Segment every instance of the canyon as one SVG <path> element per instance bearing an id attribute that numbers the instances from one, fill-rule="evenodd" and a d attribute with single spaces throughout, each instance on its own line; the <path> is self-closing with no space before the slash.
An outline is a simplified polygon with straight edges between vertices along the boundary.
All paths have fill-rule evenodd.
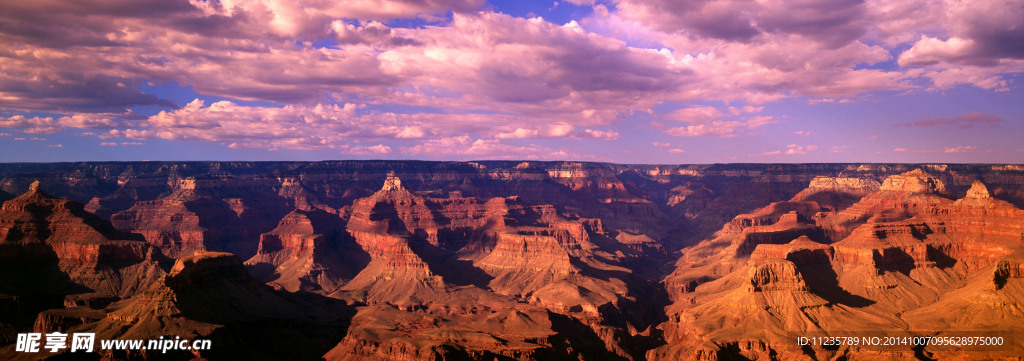
<path id="1" fill-rule="evenodd" d="M 769 360 L 1022 359 L 1024 339 L 1008 337 L 1004 346 L 974 349 L 928 346 L 892 347 L 797 345 L 796 337 L 873 333 L 943 337 L 971 333 L 1024 334 L 1024 166 L 968 164 L 768 164 L 632 165 L 601 163 L 510 161 L 444 162 L 400 161 L 326 161 L 322 162 L 109 162 L 0 164 L 0 358 L 16 360 L 59 359 L 76 355 L 16 352 L 17 333 L 92 332 L 100 339 L 152 339 L 169 336 L 210 339 L 214 347 L 201 351 L 99 351 L 93 359 L 416 360 Z"/>

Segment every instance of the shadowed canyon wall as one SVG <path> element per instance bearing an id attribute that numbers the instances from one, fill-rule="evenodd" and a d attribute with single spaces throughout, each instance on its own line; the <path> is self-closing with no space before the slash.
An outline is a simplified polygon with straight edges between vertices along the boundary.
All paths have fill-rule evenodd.
<path id="1" fill-rule="evenodd" d="M 103 338 L 203 337 L 214 341 L 214 350 L 160 355 L 172 359 L 318 359 L 337 360 L 532 359 L 549 360 L 881 359 L 973 357 L 1014 358 L 1024 352 L 1024 342 L 1016 341 L 1005 349 L 968 352 L 931 347 L 893 348 L 796 346 L 794 335 L 846 332 L 932 332 L 931 336 L 982 330 L 1024 332 L 1024 166 L 936 164 L 779 164 L 633 165 L 567 162 L 503 162 L 334 161 L 326 162 L 149 162 L 0 164 L 0 358 L 33 359 L 44 357 L 13 351 L 17 332 L 94 332 Z M 156 357 L 152 352 L 105 352 L 95 356 L 112 360 Z"/>

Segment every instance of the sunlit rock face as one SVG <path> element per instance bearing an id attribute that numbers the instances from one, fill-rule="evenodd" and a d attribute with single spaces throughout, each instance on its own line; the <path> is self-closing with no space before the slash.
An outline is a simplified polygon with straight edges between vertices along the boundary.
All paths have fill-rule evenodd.
<path id="1" fill-rule="evenodd" d="M 116 229 L 107 221 L 85 211 L 81 203 L 55 198 L 42 189 L 39 182 L 33 182 L 25 193 L 4 203 L 0 210 L 0 257 L 7 266 L 21 263 L 36 266 L 56 263 L 56 268 L 50 271 L 62 273 L 72 282 L 79 285 L 82 289 L 108 296 L 127 297 L 135 294 L 165 273 L 166 259 L 159 250 L 144 241 L 140 235 L 123 232 Z M 5 272 L 4 277 L 16 276 Z"/>
<path id="2" fill-rule="evenodd" d="M 764 242 L 755 245 L 752 253 L 739 252 L 752 226 L 750 214 L 737 217 L 745 231 L 733 221 L 711 239 L 685 251 L 666 282 L 674 303 L 668 307 L 669 321 L 661 325 L 668 343 L 647 353 L 649 359 L 714 359 L 740 357 L 755 359 L 781 357 L 797 359 L 826 355 L 876 359 L 914 356 L 914 350 L 882 352 L 875 349 L 852 347 L 847 350 L 797 349 L 787 346 L 794 341 L 792 333 L 882 330 L 899 331 L 940 330 L 1020 330 L 1024 315 L 1017 311 L 1023 299 L 1019 289 L 1007 290 L 1003 287 L 1021 287 L 1019 261 L 1024 245 L 1024 211 L 1005 201 L 993 199 L 983 182 L 975 181 L 960 199 L 949 199 L 942 181 L 919 170 L 888 177 L 877 190 L 844 209 L 817 213 L 813 227 L 823 231 L 823 243 L 805 235 L 786 243 Z M 793 221 L 794 212 L 779 217 L 772 226 L 794 230 L 806 225 Z M 937 357 L 950 357 L 958 353 L 945 350 L 927 351 Z M 752 213 L 757 216 L 788 202 L 783 201 Z M 998 358 L 999 351 L 981 355 Z"/>
<path id="3" fill-rule="evenodd" d="M 940 349 L 793 348 L 793 332 L 964 330 L 1022 330 L 1024 215 L 1024 169 L 994 165 L 815 164 L 811 165 L 628 165 L 569 162 L 351 162 L 245 162 L 133 163 L 54 165 L 43 173 L 12 174 L 0 180 L 0 295 L 0 332 L 85 330 L 109 337 L 136 338 L 182 335 L 214 339 L 221 348 L 178 357 L 273 359 L 293 357 L 281 339 L 303 344 L 298 359 L 361 360 L 390 359 L 589 359 L 648 360 L 736 359 L 895 359 L 923 356 L 941 360 L 958 354 Z M 102 355 L 108 358 L 152 358 L 152 352 Z M 0 358 L 15 357 L 12 347 L 2 346 Z M 978 357 L 999 358 L 1005 354 L 984 351 Z M 1024 351 L 1016 340 L 1009 357 Z"/>

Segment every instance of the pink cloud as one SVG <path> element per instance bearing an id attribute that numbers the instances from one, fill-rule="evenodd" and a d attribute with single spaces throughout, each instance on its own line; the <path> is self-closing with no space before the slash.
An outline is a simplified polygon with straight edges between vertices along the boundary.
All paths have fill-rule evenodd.
<path id="1" fill-rule="evenodd" d="M 529 146 L 515 146 L 501 143 L 499 139 L 477 139 L 467 136 L 457 136 L 445 138 L 430 139 L 420 144 L 409 147 L 402 147 L 401 151 L 406 154 L 446 159 L 459 159 L 463 160 L 480 159 L 575 159 L 585 158 L 572 152 L 533 145 Z"/>
<path id="2" fill-rule="evenodd" d="M 583 129 L 577 131 L 572 124 L 561 122 L 525 127 L 518 127 L 511 131 L 500 132 L 494 135 L 495 138 L 504 139 L 539 138 L 564 138 L 587 139 L 597 139 L 614 140 L 618 138 L 619 133 L 611 130 Z M 497 129 L 503 127 L 496 125 Z"/>
<path id="3" fill-rule="evenodd" d="M 764 106 L 751 106 L 747 106 L 739 107 L 729 107 L 730 114 L 737 115 L 744 113 L 758 113 L 764 110 Z"/>
<path id="4" fill-rule="evenodd" d="M 964 66 L 953 65 L 947 66 L 933 66 L 922 72 L 922 76 L 932 81 L 934 88 L 939 90 L 948 89 L 956 85 L 965 84 L 988 90 L 1001 91 L 1008 91 L 1010 83 L 1004 78 L 1004 74 L 1024 72 L 1024 60 L 1003 61 L 998 65 L 992 67 Z"/>
<path id="5" fill-rule="evenodd" d="M 18 39 L 6 56 L 12 65 L 4 72 L 11 89 L 32 89 L 6 98 L 6 108 L 32 110 L 51 109 L 58 100 L 67 107 L 76 96 L 79 108 L 106 106 L 109 113 L 136 105 L 174 105 L 138 90 L 139 79 L 192 85 L 200 93 L 241 99 L 310 104 L 328 97 L 359 93 L 360 101 L 495 110 L 523 116 L 542 117 L 544 108 L 557 113 L 549 119 L 573 117 L 572 124 L 607 124 L 621 118 L 624 111 L 643 110 L 660 100 L 731 99 L 766 102 L 797 94 L 831 97 L 849 96 L 869 91 L 907 88 L 906 74 L 853 67 L 889 60 L 892 56 L 885 48 L 858 41 L 861 35 L 920 32 L 925 23 L 896 23 L 900 17 L 885 14 L 916 14 L 920 6 L 902 6 L 886 1 L 747 2 L 731 0 L 617 2 L 616 14 L 598 4 L 595 18 L 619 17 L 655 30 L 650 49 L 631 47 L 613 37 L 591 34 L 576 22 L 561 26 L 539 19 L 522 19 L 496 13 L 471 13 L 483 5 L 482 0 L 422 1 L 283 2 L 254 0 L 219 2 L 140 2 L 128 10 L 100 2 L 88 8 L 48 7 L 53 26 L 29 22 L 41 9 L 30 4 L 9 7 L 5 21 L 12 25 L 6 35 Z M 940 24 L 961 33 L 978 35 L 968 39 L 995 53 L 1012 53 L 1012 47 L 997 48 L 978 34 L 985 29 L 1012 29 L 1019 17 L 999 11 L 998 2 L 983 2 L 982 11 L 946 4 L 936 7 L 964 14 L 962 24 Z M 387 27 L 382 20 L 457 11 L 450 23 L 416 29 Z M 946 84 L 965 75 L 936 68 L 924 75 Z M 980 86 L 998 86 L 998 72 L 972 81 Z M 309 41 L 332 37 L 342 44 L 337 47 L 315 47 Z M 998 13 L 994 26 L 978 21 L 978 13 Z M 88 78 L 66 69 L 95 69 Z M 443 90 L 448 99 L 440 99 L 428 86 Z M 621 28 L 608 31 L 621 33 L 630 29 Z"/>
<path id="6" fill-rule="evenodd" d="M 655 104 L 655 98 L 671 97 L 686 78 L 688 70 L 671 66 L 669 59 L 658 52 L 632 48 L 617 40 L 588 34 L 578 27 L 551 24 L 539 18 L 522 19 L 496 13 L 482 13 L 474 15 L 456 14 L 450 26 L 401 31 L 402 35 L 418 39 L 424 45 L 393 48 L 380 54 L 381 68 L 388 74 L 446 90 L 449 95 L 443 104 L 462 108 L 495 110 L 537 118 L 557 119 L 577 125 L 608 124 L 621 118 L 624 111 L 645 109 Z"/>
<path id="7" fill-rule="evenodd" d="M 669 147 L 673 144 L 669 143 L 657 142 L 653 142 L 652 145 L 656 147 Z"/>
<path id="8" fill-rule="evenodd" d="M 386 47 L 412 45 L 419 45 L 418 41 L 410 38 L 399 36 L 395 30 L 378 21 L 364 21 L 359 24 L 354 24 L 339 20 L 335 20 L 330 25 L 335 39 L 340 43 L 345 44 L 370 44 L 379 47 Z"/>
<path id="9" fill-rule="evenodd" d="M 746 123 L 747 127 L 752 128 L 758 128 L 765 125 L 778 123 L 777 122 L 774 117 L 770 116 L 755 116 L 746 118 Z"/>
<path id="10" fill-rule="evenodd" d="M 796 94 L 820 98 L 845 98 L 871 91 L 905 89 L 910 87 L 901 72 L 870 69 L 853 69 L 860 64 L 873 64 L 891 59 L 889 52 L 880 46 L 872 46 L 857 42 L 851 42 L 837 48 L 816 44 L 796 35 L 767 35 L 751 42 L 693 41 L 689 36 L 675 35 L 667 38 L 665 43 L 676 49 L 675 60 L 693 67 L 698 82 L 692 96 L 697 97 L 744 101 L 755 104 L 774 101 Z"/>
<path id="11" fill-rule="evenodd" d="M 922 35 L 920 39 L 909 49 L 900 55 L 898 62 L 901 66 L 910 66 L 933 65 L 945 61 L 966 61 L 977 54 L 976 49 L 976 45 L 973 40 L 953 37 L 944 41 L 936 38 L 933 38 Z M 982 58 L 981 61 L 989 61 L 992 59 Z"/>
<path id="12" fill-rule="evenodd" d="M 29 118 L 22 115 L 15 115 L 5 118 L 0 117 L 0 128 L 10 128 L 21 129 L 24 133 L 39 134 L 53 134 L 64 130 L 68 128 L 91 129 L 112 129 L 126 126 L 107 118 L 93 114 L 74 114 L 76 115 L 55 118 L 53 117 L 33 117 Z"/>
<path id="13" fill-rule="evenodd" d="M 603 129 L 577 129 L 571 124 L 562 122 L 539 124 L 534 119 L 492 114 L 436 114 L 424 113 L 412 114 L 363 111 L 364 106 L 350 103 L 343 106 L 322 104 L 306 106 L 300 105 L 289 105 L 282 107 L 247 106 L 228 101 L 220 101 L 207 105 L 204 101 L 197 99 L 174 111 L 164 111 L 138 122 L 138 126 L 130 129 L 111 129 L 100 138 L 159 139 L 218 142 L 234 148 L 301 149 L 342 149 L 354 154 L 383 154 L 381 147 L 371 149 L 350 144 L 353 139 L 403 140 L 432 138 L 455 139 L 460 135 L 473 134 L 492 137 L 496 139 L 552 138 L 616 140 L 619 136 L 619 132 Z"/>
<path id="14" fill-rule="evenodd" d="M 392 147 L 382 144 L 378 144 L 371 146 L 355 146 L 345 145 L 341 147 L 342 153 L 366 155 L 371 154 L 388 154 L 392 153 Z"/>
<path id="15" fill-rule="evenodd" d="M 240 147 L 331 149 L 368 154 L 385 150 L 359 145 L 398 140 L 412 144 L 464 136 L 497 147 L 515 139 L 552 138 L 617 140 L 621 135 L 611 126 L 636 114 L 660 114 L 658 128 L 673 136 L 738 137 L 783 119 L 760 114 L 764 104 L 791 97 L 806 97 L 808 102 L 851 102 L 872 91 L 914 89 L 929 81 L 933 90 L 968 84 L 989 90 L 1007 90 L 1011 85 L 1005 75 L 1024 71 L 1024 55 L 1019 44 L 1024 9 L 1002 1 L 869 0 L 747 1 L 734 0 L 656 1 L 618 0 L 613 7 L 582 0 L 572 3 L 593 5 L 594 16 L 560 25 L 538 18 L 526 19 L 479 9 L 483 0 L 364 0 L 347 2 L 246 0 L 188 2 L 140 0 L 129 5 L 113 2 L 10 3 L 0 13 L 2 48 L 0 52 L 0 110 L 8 111 L 0 126 L 34 134 L 51 134 L 72 129 L 93 129 L 105 139 L 120 138 L 210 141 Z M 178 105 L 142 90 L 144 81 L 159 84 L 173 82 L 207 96 L 225 97 L 233 101 Z M 986 114 L 973 113 L 950 119 L 925 119 L 915 123 L 995 125 L 1003 121 L 984 121 Z M 143 118 L 126 110 L 138 106 L 164 106 L 165 112 Z M 405 28 L 390 19 L 426 18 L 427 26 Z M 368 110 L 406 107 L 431 109 L 421 114 Z M 243 106 L 241 100 L 277 102 L 276 106 Z M 664 104 L 726 104 L 719 106 L 689 106 L 673 111 Z M 897 59 L 900 68 L 871 67 Z M 19 115 L 39 111 L 57 114 L 50 117 Z M 778 150 L 779 154 L 810 151 L 806 148 Z M 324 38 L 339 44 L 319 45 Z"/>
<path id="16" fill-rule="evenodd" d="M 721 118 L 725 115 L 718 109 L 710 106 L 697 106 L 699 107 L 682 108 L 674 111 L 664 116 L 662 119 L 678 121 L 694 124 L 704 124 Z"/>
<path id="17" fill-rule="evenodd" d="M 585 129 L 582 132 L 578 133 L 577 137 L 582 138 L 598 139 L 607 140 L 614 140 L 618 139 L 620 134 L 618 132 L 609 130 Z"/>
<path id="18" fill-rule="evenodd" d="M 0 127 L 6 128 L 25 129 L 29 130 L 32 133 L 54 133 L 64 129 L 58 125 L 54 124 L 53 118 L 34 117 L 30 118 L 20 115 L 15 115 L 7 118 L 0 118 Z"/>
<path id="19" fill-rule="evenodd" d="M 49 111 L 97 113 L 125 113 L 125 108 L 141 105 L 153 105 L 165 107 L 175 107 L 172 102 L 138 90 L 140 83 L 134 74 L 128 74 L 116 70 L 120 65 L 117 57 L 112 58 L 114 65 L 103 61 L 105 51 L 114 51 L 108 47 L 104 50 L 91 47 L 50 49 L 37 43 L 23 43 L 0 31 L 0 39 L 4 39 L 5 49 L 0 52 L 0 82 L 5 90 L 0 98 L 0 108 L 24 111 Z M 0 22 L 8 21 L 12 26 L 27 29 L 39 26 L 22 26 L 25 19 L 6 19 L 0 14 Z M 64 21 L 78 22 L 69 18 Z"/>
<path id="20" fill-rule="evenodd" d="M 673 148 L 666 151 L 669 153 L 677 154 L 680 153 L 684 153 L 685 151 L 685 150 L 678 148 Z"/>
<path id="21" fill-rule="evenodd" d="M 809 152 L 814 151 L 818 149 L 818 145 L 809 145 L 803 146 L 792 144 L 787 146 L 787 151 L 786 149 L 785 154 L 791 155 L 800 154 L 806 154 Z"/>
<path id="22" fill-rule="evenodd" d="M 818 150 L 819 147 L 816 145 L 806 145 L 790 144 L 783 150 L 779 150 L 767 151 L 759 153 L 754 154 L 750 154 L 750 156 L 766 156 L 789 155 L 802 155 Z"/>
<path id="23" fill-rule="evenodd" d="M 1004 122 L 1003 118 L 997 115 L 976 112 L 959 115 L 953 118 L 928 118 L 909 123 L 902 123 L 895 125 L 904 127 L 915 126 L 929 126 L 952 125 L 957 125 L 961 127 L 972 127 L 976 125 L 984 125 L 995 126 Z"/>
<path id="24" fill-rule="evenodd" d="M 943 1 L 939 7 L 931 7 L 943 12 L 934 16 L 943 27 L 943 32 L 938 36 L 921 34 L 913 46 L 900 55 L 900 64 L 916 66 L 946 63 L 975 66 L 993 66 L 1003 60 L 1014 59 L 1024 59 L 1024 52 L 1020 50 L 1021 28 L 1024 23 L 1024 7 L 1016 6 L 1001 0 L 980 0 L 967 3 L 951 1 Z"/>
<path id="25" fill-rule="evenodd" d="M 920 74 L 932 81 L 935 88 L 945 89 L 958 84 L 969 84 L 983 89 L 1006 90 L 1008 85 L 1004 75 L 1024 71 L 1024 53 L 1019 45 L 1023 37 L 1020 30 L 1024 24 L 1024 8 L 1001 0 L 983 0 L 968 2 L 949 1 L 933 2 L 918 0 L 906 2 L 905 6 L 915 13 L 913 19 L 895 20 L 887 24 L 902 24 L 894 27 L 896 36 L 904 43 L 913 41 L 912 46 L 899 55 L 898 63 L 903 66 L 925 68 Z"/>
<path id="26" fill-rule="evenodd" d="M 381 93 L 399 80 L 380 73 L 376 50 L 365 45 L 353 45 L 338 49 L 296 45 L 296 41 L 261 33 L 269 26 L 244 10 L 225 18 L 188 8 L 166 16 L 179 22 L 168 24 L 166 20 L 108 14 L 103 8 L 85 10 L 86 14 L 57 14 L 48 23 L 72 23 L 91 28 L 74 30 L 76 34 L 91 34 L 95 38 L 81 39 L 72 38 L 58 47 L 48 48 L 45 39 L 25 38 L 10 44 L 8 52 L 1 54 L 6 63 L 0 79 L 11 91 L 0 97 L 0 106 L 13 109 L 42 110 L 64 109 L 82 112 L 123 112 L 125 108 L 138 105 L 157 105 L 175 109 L 174 103 L 139 91 L 142 79 L 191 85 L 200 93 L 250 100 L 270 100 L 287 103 L 319 100 L 331 92 Z M 36 26 L 24 23 L 22 18 L 0 19 L 24 28 Z M 229 33 L 207 32 L 205 27 L 213 27 Z M 98 21 L 79 21 L 85 15 Z M 314 36 L 319 40 L 328 34 L 324 33 Z"/>
<path id="27" fill-rule="evenodd" d="M 361 116 L 356 113 L 359 106 L 354 104 L 302 106 L 268 107 L 244 106 L 228 101 L 215 102 L 207 106 L 204 101 L 198 99 L 175 111 L 163 111 L 141 122 L 142 128 L 123 131 L 111 130 L 108 135 L 138 139 L 157 138 L 179 140 L 195 140 L 221 142 L 233 147 L 254 147 L 304 149 L 334 149 L 347 144 L 347 138 L 355 136 L 362 138 L 386 138 L 397 139 L 422 137 L 426 131 L 414 121 L 402 121 L 392 114 L 381 114 L 373 116 Z"/>
<path id="28" fill-rule="evenodd" d="M 519 138 L 534 138 L 538 136 L 540 132 L 536 129 L 532 129 L 518 128 L 511 132 L 498 133 L 495 137 L 500 139 Z"/>
<path id="29" fill-rule="evenodd" d="M 726 120 L 731 117 L 714 107 L 706 106 L 699 106 L 679 109 L 662 116 L 662 119 L 688 123 L 692 125 L 673 127 L 663 131 L 667 134 L 683 137 L 714 136 L 723 137 L 736 137 L 748 130 L 758 128 L 765 125 L 776 123 L 772 116 L 753 116 L 745 117 L 743 121 L 733 120 Z"/>
<path id="30" fill-rule="evenodd" d="M 416 1 L 390 0 L 357 0 L 337 2 L 328 2 L 312 0 L 281 1 L 265 0 L 233 0 L 216 2 L 192 2 L 206 18 L 219 17 L 248 22 L 237 26 L 246 30 L 256 24 L 264 25 L 266 31 L 276 35 L 306 38 L 315 37 L 331 19 L 349 19 L 386 20 L 400 18 L 427 17 L 452 11 L 471 11 L 483 5 L 483 0 L 438 0 Z"/>
<path id="31" fill-rule="evenodd" d="M 946 148 L 944 149 L 944 153 L 965 153 L 975 151 L 977 150 L 977 147 L 971 146 L 956 146 L 958 147 Z"/>
<path id="32" fill-rule="evenodd" d="M 677 127 L 667 129 L 665 133 L 670 135 L 684 137 L 712 136 L 725 137 L 736 137 L 743 126 L 743 123 L 736 121 L 714 121 L 707 124 L 701 124 Z"/>
<path id="33" fill-rule="evenodd" d="M 750 42 L 769 34 L 799 35 L 832 46 L 841 45 L 859 37 L 865 30 L 861 18 L 865 15 L 861 1 L 838 1 L 816 0 L 796 2 L 776 1 L 763 1 L 755 3 L 735 0 L 704 0 L 683 2 L 667 0 L 644 1 L 634 0 L 620 0 L 616 5 L 622 16 L 640 21 L 667 33 L 684 33 L 696 36 L 736 42 Z"/>
<path id="34" fill-rule="evenodd" d="M 910 150 L 900 147 L 893 149 L 894 152 L 921 154 L 928 154 L 943 153 L 947 154 L 970 153 L 991 153 L 996 151 L 992 149 L 980 149 L 974 146 L 957 146 L 955 147 L 947 147 L 941 150 L 928 149 L 922 150 Z"/>

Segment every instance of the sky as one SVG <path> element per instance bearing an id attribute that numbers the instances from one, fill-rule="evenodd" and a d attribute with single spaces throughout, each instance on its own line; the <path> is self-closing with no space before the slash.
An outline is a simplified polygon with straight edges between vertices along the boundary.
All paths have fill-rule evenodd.
<path id="1" fill-rule="evenodd" d="M 0 0 L 0 162 L 175 160 L 306 160 L 361 159 L 481 160 L 493 159 L 569 160 L 629 163 L 768 163 L 853 162 L 1024 163 L 1024 0 L 567 0 L 563 1 L 409 0 Z"/>

